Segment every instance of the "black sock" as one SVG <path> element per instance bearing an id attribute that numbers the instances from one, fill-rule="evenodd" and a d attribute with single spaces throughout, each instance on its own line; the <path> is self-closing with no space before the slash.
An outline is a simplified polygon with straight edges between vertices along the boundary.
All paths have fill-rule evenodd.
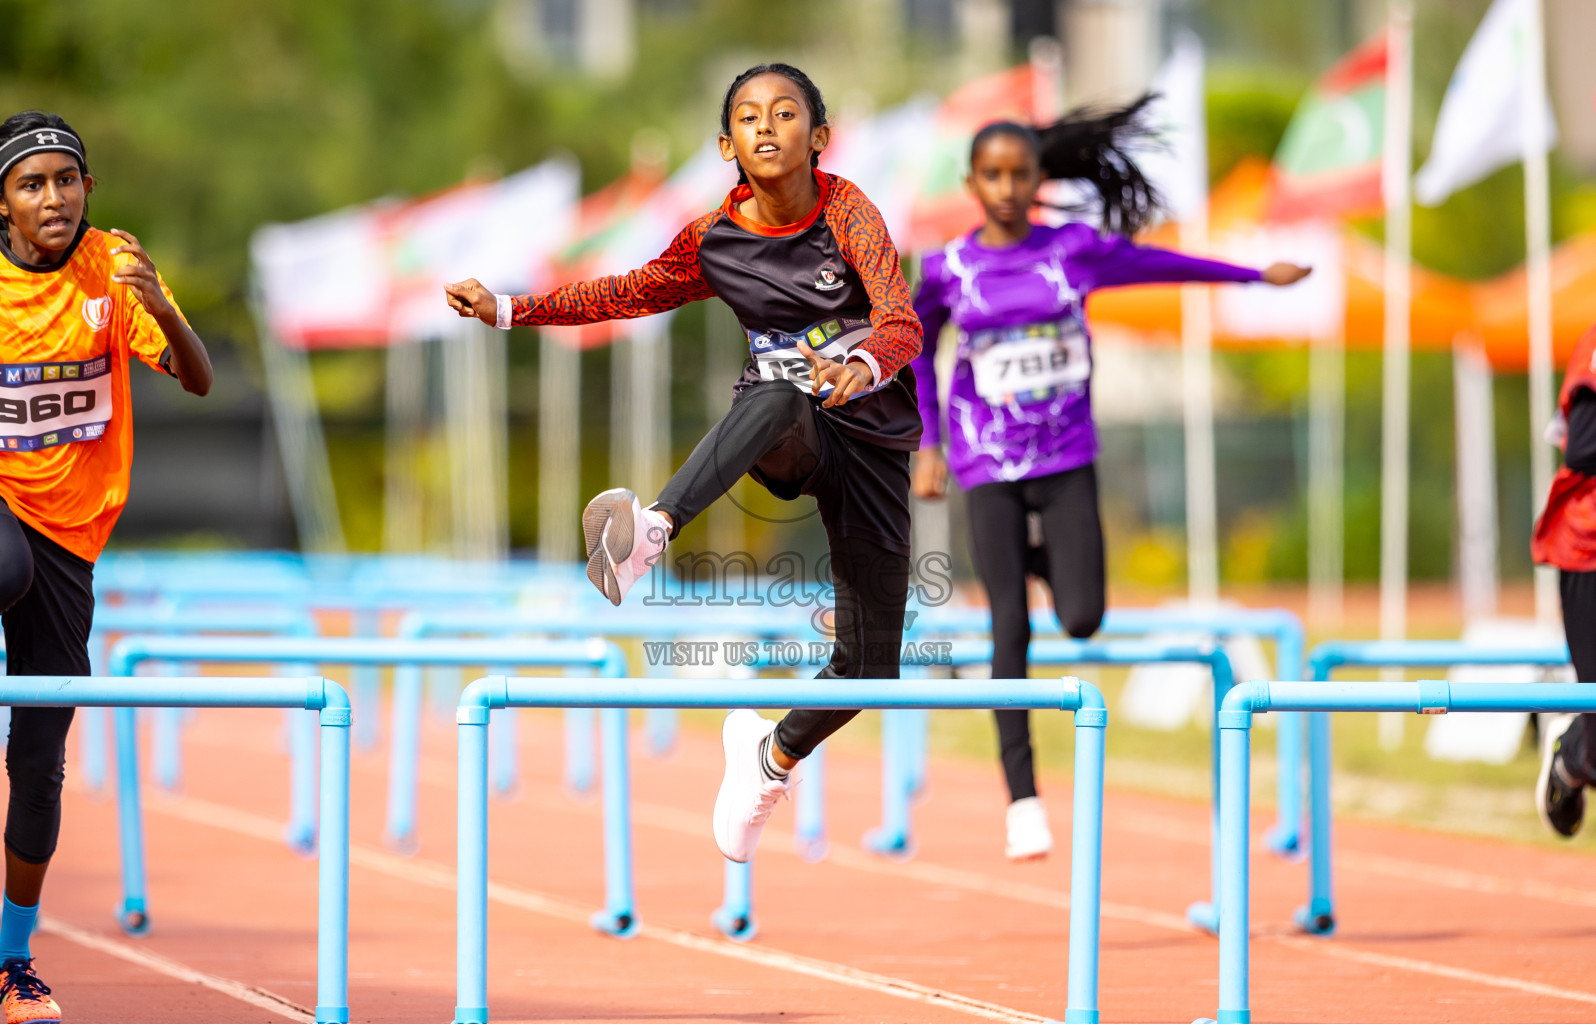
<path id="1" fill-rule="evenodd" d="M 774 761 L 772 735 L 767 735 L 760 743 L 760 758 L 761 768 L 766 778 L 776 782 L 786 779 L 790 773 L 790 769 L 783 768 Z"/>

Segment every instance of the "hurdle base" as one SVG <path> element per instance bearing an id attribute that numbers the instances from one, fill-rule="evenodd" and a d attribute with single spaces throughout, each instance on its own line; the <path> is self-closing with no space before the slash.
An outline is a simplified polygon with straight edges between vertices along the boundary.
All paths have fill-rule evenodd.
<path id="1" fill-rule="evenodd" d="M 285 829 L 284 836 L 289 849 L 298 856 L 307 859 L 313 859 L 317 856 L 318 846 L 317 828 L 313 825 L 290 823 Z"/>
<path id="2" fill-rule="evenodd" d="M 916 848 L 912 838 L 905 834 L 892 832 L 883 828 L 876 828 L 868 831 L 861 840 L 862 846 L 868 851 L 893 860 L 908 860 L 913 858 Z"/>
<path id="3" fill-rule="evenodd" d="M 1274 853 L 1282 858 L 1295 861 L 1302 859 L 1304 852 L 1302 847 L 1300 830 L 1283 825 L 1278 825 L 1266 834 L 1265 845 Z"/>
<path id="4" fill-rule="evenodd" d="M 1332 906 L 1316 901 L 1309 905 L 1298 908 L 1293 915 L 1293 920 L 1299 929 L 1307 934 L 1326 937 L 1333 935 L 1337 926 Z"/>
<path id="5" fill-rule="evenodd" d="M 602 910 L 590 916 L 590 924 L 595 930 L 616 938 L 625 939 L 635 936 L 640 928 L 640 921 L 635 913 L 628 911 L 620 911 Z"/>
<path id="6" fill-rule="evenodd" d="M 487 1006 L 477 1007 L 466 1007 L 456 1006 L 454 1013 L 454 1024 L 489 1024 L 489 1014 Z"/>
<path id="7" fill-rule="evenodd" d="M 1194 927 L 1208 934 L 1217 936 L 1219 931 L 1219 915 L 1217 906 L 1211 902 L 1201 901 L 1189 905 L 1186 912 L 1186 920 Z"/>
<path id="8" fill-rule="evenodd" d="M 1217 1018 L 1197 1018 L 1192 1024 L 1251 1024 L 1251 1017 L 1250 1010 L 1243 1010 L 1231 1011 L 1219 1010 Z"/>
<path id="9" fill-rule="evenodd" d="M 316 1024 L 349 1024 L 350 1018 L 350 1012 L 347 1006 L 319 1006 L 315 1006 L 314 1015 Z"/>
<path id="10" fill-rule="evenodd" d="M 383 842 L 385 847 L 394 854 L 405 857 L 413 857 L 420 851 L 420 844 L 417 836 L 413 831 L 401 835 L 389 834 L 385 835 Z"/>
<path id="11" fill-rule="evenodd" d="M 797 836 L 794 841 L 794 852 L 799 859 L 806 863 L 822 863 L 829 855 L 829 841 L 825 836 L 813 837 Z"/>
<path id="12" fill-rule="evenodd" d="M 1066 1014 L 1062 1024 L 1100 1024 L 1100 1011 L 1093 1009 L 1083 1009 L 1071 1008 L 1066 1010 Z"/>
<path id="13" fill-rule="evenodd" d="M 757 922 L 750 911 L 732 911 L 722 906 L 712 913 L 711 918 L 712 923 L 723 936 L 735 942 L 747 942 L 753 939 L 758 931 Z"/>
<path id="14" fill-rule="evenodd" d="M 117 922 L 126 935 L 136 937 L 145 935 L 150 931 L 151 923 L 149 916 L 141 900 L 126 902 L 116 913 Z"/>

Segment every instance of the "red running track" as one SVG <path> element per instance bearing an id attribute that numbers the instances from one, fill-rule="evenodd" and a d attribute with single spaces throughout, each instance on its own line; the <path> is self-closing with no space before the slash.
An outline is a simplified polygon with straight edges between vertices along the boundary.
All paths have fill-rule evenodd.
<path id="1" fill-rule="evenodd" d="M 919 857 L 903 864 L 863 854 L 856 842 L 877 816 L 880 765 L 867 754 L 833 751 L 829 766 L 833 852 L 826 864 L 803 864 L 791 853 L 790 808 L 779 808 L 755 868 L 759 937 L 746 947 L 721 940 L 709 923 L 724 875 L 709 835 L 709 811 L 721 771 L 718 737 L 689 729 L 669 760 L 635 759 L 637 892 L 644 934 L 626 943 L 593 933 L 584 922 L 603 896 L 598 808 L 559 791 L 559 723 L 551 714 L 522 712 L 525 793 L 490 810 L 490 1004 L 497 1022 L 568 1020 L 831 1024 L 1061 1018 L 1065 1003 L 1068 855 L 1017 867 L 1001 859 L 1002 796 L 997 766 L 936 759 L 919 811 Z M 152 935 L 127 940 L 111 920 L 118 893 L 114 807 L 69 788 L 62 842 L 45 894 L 46 931 L 34 940 L 38 966 L 72 1022 L 305 1021 L 314 999 L 315 864 L 293 856 L 278 838 L 287 812 L 287 770 L 277 712 L 201 711 L 187 734 L 187 790 L 181 798 L 148 795 Z M 1330 941 L 1296 936 L 1285 923 L 1305 892 L 1305 866 L 1255 856 L 1253 995 L 1255 1019 L 1261 1022 L 1568 1022 L 1596 1020 L 1596 985 L 1582 967 L 1596 957 L 1596 888 L 1587 854 L 1346 822 L 1338 827 L 1340 934 Z M 355 756 L 350 997 L 355 1021 L 445 1022 L 454 1004 L 454 746 L 451 726 L 433 722 L 425 733 L 420 856 L 401 859 L 380 847 L 386 770 L 380 754 Z M 1215 1010 L 1217 945 L 1184 925 L 1183 907 L 1207 893 L 1207 806 L 1111 790 L 1106 803 L 1101 1006 L 1105 1022 L 1186 1022 Z M 1066 780 L 1043 779 L 1061 840 L 1069 828 Z"/>

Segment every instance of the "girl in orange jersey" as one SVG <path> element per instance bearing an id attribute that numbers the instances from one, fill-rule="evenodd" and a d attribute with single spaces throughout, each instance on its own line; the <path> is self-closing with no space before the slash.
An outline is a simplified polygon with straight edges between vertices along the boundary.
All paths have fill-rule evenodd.
<path id="1" fill-rule="evenodd" d="M 91 672 L 87 646 L 93 613 L 92 569 L 127 498 L 132 450 L 129 362 L 134 357 L 176 378 L 188 392 L 205 395 L 213 375 L 204 345 L 183 318 L 149 257 L 130 233 L 92 229 L 85 218 L 86 198 L 93 188 L 82 141 L 60 116 L 30 110 L 0 123 L 0 306 L 7 329 L 0 339 L 0 616 L 6 641 L 7 673 L 13 675 L 83 675 Z M 45 873 L 58 839 L 66 736 L 73 717 L 72 708 L 14 708 L 6 759 L 11 793 L 4 832 L 5 888 L 0 920 L 0 999 L 8 1024 L 60 1021 L 60 1010 L 33 969 L 29 941 Z"/>
<path id="2" fill-rule="evenodd" d="M 1596 683 L 1596 330 L 1594 326 L 1577 344 L 1566 373 L 1560 397 L 1558 417 L 1549 436 L 1563 448 L 1563 464 L 1553 481 L 1544 512 L 1537 523 L 1532 546 L 1534 562 L 1558 568 L 1565 634 L 1578 681 Z M 1581 827 L 1585 806 L 1584 788 L 1596 784 L 1596 715 L 1542 715 L 1542 765 L 1537 784 L 1537 808 L 1544 822 L 1557 834 L 1571 838 Z"/>

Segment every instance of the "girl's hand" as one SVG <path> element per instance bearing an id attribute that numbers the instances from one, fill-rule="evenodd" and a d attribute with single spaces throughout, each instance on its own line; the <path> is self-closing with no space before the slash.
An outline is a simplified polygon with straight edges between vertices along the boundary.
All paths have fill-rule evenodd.
<path id="1" fill-rule="evenodd" d="M 939 500 L 945 496 L 947 487 L 947 467 L 945 458 L 940 448 L 934 446 L 919 450 L 914 456 L 911 480 L 911 489 L 914 496 L 923 500 Z"/>
<path id="2" fill-rule="evenodd" d="M 125 240 L 128 244 L 116 247 L 109 255 L 131 254 L 136 262 L 117 268 L 111 276 L 112 282 L 128 286 L 147 311 L 158 320 L 171 311 L 172 307 L 161 288 L 155 265 L 136 238 L 128 232 L 118 229 L 111 229 L 109 233 Z"/>
<path id="3" fill-rule="evenodd" d="M 1305 267 L 1283 262 L 1278 262 L 1265 269 L 1262 273 L 1262 281 L 1274 286 L 1286 286 L 1294 283 L 1311 274 L 1312 267 Z"/>
<path id="4" fill-rule="evenodd" d="M 495 326 L 497 322 L 497 301 L 494 295 L 475 279 L 468 279 L 458 283 L 444 285 L 448 303 L 462 318 L 476 318 L 491 326 Z"/>
<path id="5" fill-rule="evenodd" d="M 810 361 L 813 381 L 811 394 L 818 396 L 823 385 L 829 383 L 833 385 L 832 393 L 822 402 L 823 409 L 843 405 L 852 395 L 868 389 L 872 383 L 868 368 L 858 361 L 839 362 L 821 356 L 806 343 L 800 346 L 799 351 Z"/>

